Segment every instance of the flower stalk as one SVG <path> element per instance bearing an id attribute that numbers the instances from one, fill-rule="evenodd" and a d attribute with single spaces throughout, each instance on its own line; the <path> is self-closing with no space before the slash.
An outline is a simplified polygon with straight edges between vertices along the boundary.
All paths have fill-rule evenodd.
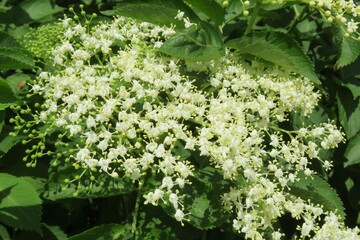
<path id="1" fill-rule="evenodd" d="M 262 0 L 257 0 L 251 17 L 248 23 L 245 33 L 245 35 L 250 33 L 253 27 L 253 25 L 254 25 L 260 9 L 262 5 Z"/>

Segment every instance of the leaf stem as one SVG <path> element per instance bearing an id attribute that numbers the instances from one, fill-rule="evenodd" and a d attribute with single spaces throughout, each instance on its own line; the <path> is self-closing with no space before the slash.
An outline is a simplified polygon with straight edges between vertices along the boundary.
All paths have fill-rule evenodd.
<path id="1" fill-rule="evenodd" d="M 250 19 L 247 27 L 245 33 L 245 35 L 250 33 L 252 29 L 259 12 L 260 8 L 262 4 L 262 0 L 257 0 L 255 5 L 254 10 Z"/>
<path id="2" fill-rule="evenodd" d="M 132 235 L 133 233 L 133 238 L 134 240 L 138 240 L 137 231 L 136 233 L 137 227 L 137 220 L 140 206 L 141 196 L 141 191 L 144 184 L 144 181 L 141 179 L 139 182 L 138 191 L 137 189 L 137 194 L 134 211 L 133 214 L 133 219 L 131 229 Z"/>
<path id="3" fill-rule="evenodd" d="M 289 29 L 287 33 L 289 33 L 293 31 L 299 22 L 300 23 L 303 19 L 304 17 L 306 12 L 308 11 L 308 7 L 306 5 L 300 13 L 294 20 Z"/>

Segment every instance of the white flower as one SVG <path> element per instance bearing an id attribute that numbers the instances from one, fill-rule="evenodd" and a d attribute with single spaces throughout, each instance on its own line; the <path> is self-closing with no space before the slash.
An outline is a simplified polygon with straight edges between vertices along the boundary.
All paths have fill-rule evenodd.
<path id="1" fill-rule="evenodd" d="M 167 176 L 163 178 L 161 187 L 163 188 L 167 188 L 167 190 L 169 190 L 173 188 L 174 184 L 172 178 L 168 176 Z"/>
<path id="2" fill-rule="evenodd" d="M 175 209 L 178 209 L 178 198 L 177 194 L 173 193 L 172 192 L 169 196 L 169 202 L 173 205 Z"/>
<path id="3" fill-rule="evenodd" d="M 80 161 L 84 161 L 86 159 L 90 158 L 90 153 L 89 149 L 85 148 L 81 149 L 80 149 L 76 155 L 76 159 L 78 159 Z"/>
<path id="4" fill-rule="evenodd" d="M 68 130 L 69 128 L 70 134 L 71 135 L 75 135 L 79 133 L 82 129 L 80 125 L 67 125 Z"/>
<path id="5" fill-rule="evenodd" d="M 108 140 L 103 140 L 99 142 L 97 146 L 97 148 L 101 149 L 100 150 L 104 152 L 109 146 L 109 145 L 107 141 Z"/>
<path id="6" fill-rule="evenodd" d="M 185 184 L 185 180 L 182 178 L 176 178 L 176 180 L 175 181 L 180 188 L 184 188 Z"/>
<path id="7" fill-rule="evenodd" d="M 178 12 L 175 18 L 175 19 L 182 20 L 184 16 L 185 13 L 179 10 L 178 11 Z"/>
<path id="8" fill-rule="evenodd" d="M 175 214 L 174 216 L 177 221 L 182 222 L 184 219 L 185 214 L 184 214 L 182 210 L 178 209 L 177 209 Z"/>
<path id="9" fill-rule="evenodd" d="M 111 160 L 110 159 L 106 159 L 102 158 L 98 161 L 98 165 L 101 169 L 102 170 L 105 172 L 107 172 L 109 167 L 109 165 L 111 162 Z"/>

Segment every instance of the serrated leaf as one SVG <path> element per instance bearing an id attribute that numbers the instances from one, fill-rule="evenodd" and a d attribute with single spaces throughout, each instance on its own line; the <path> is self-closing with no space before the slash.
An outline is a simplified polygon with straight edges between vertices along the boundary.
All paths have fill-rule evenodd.
<path id="1" fill-rule="evenodd" d="M 115 240 L 119 239 L 124 240 L 128 240 L 132 239 L 131 226 L 130 224 L 121 225 L 119 224 L 105 224 L 93 228 L 76 235 L 69 237 L 68 240 L 111 240 Z"/>
<path id="2" fill-rule="evenodd" d="M 7 230 L 4 226 L 0 224 L 0 239 L 5 240 L 11 240 L 9 234 Z"/>
<path id="3" fill-rule="evenodd" d="M 23 180 L 27 182 L 32 185 L 33 188 L 39 195 L 43 193 L 46 181 L 46 179 L 42 178 L 38 178 L 26 176 L 22 177 L 19 177 Z"/>
<path id="4" fill-rule="evenodd" d="M 359 98 L 355 100 L 353 98 L 352 94 L 346 89 L 342 89 L 338 91 L 337 96 L 337 102 L 339 114 L 339 120 L 345 131 L 347 138 L 349 139 L 356 135 L 360 130 L 360 126 L 359 122 L 360 116 L 360 103 Z"/>
<path id="5" fill-rule="evenodd" d="M 56 5 L 54 1 L 50 0 L 25 0 L 27 1 L 22 1 L 19 5 L 30 17 L 32 19 L 36 21 L 40 21 L 48 17 L 50 17 L 54 14 L 62 11 L 64 9 Z"/>
<path id="6" fill-rule="evenodd" d="M 175 18 L 178 12 L 179 8 L 175 2 L 176 1 L 154 0 L 141 0 L 143 1 L 135 0 L 129 0 L 127 1 L 123 1 L 119 4 L 115 6 L 113 10 L 102 12 L 108 15 L 119 15 L 133 18 L 138 20 L 152 23 L 162 25 L 166 25 L 168 26 L 172 25 L 183 26 L 183 22 L 176 19 Z"/>
<path id="7" fill-rule="evenodd" d="M 298 176 L 300 176 L 300 180 L 294 183 L 288 183 L 289 188 L 288 192 L 295 196 L 299 197 L 305 201 L 310 199 L 312 203 L 316 204 L 323 205 L 323 209 L 326 211 L 331 211 L 335 212 L 344 219 L 345 215 L 343 204 L 341 200 L 335 190 L 323 179 L 319 175 L 314 175 L 311 177 L 307 177 L 302 173 Z"/>
<path id="8" fill-rule="evenodd" d="M 0 48 L 5 47 L 20 47 L 20 44 L 11 36 L 3 32 L 0 32 Z"/>
<path id="9" fill-rule="evenodd" d="M 201 22 L 196 25 L 190 27 L 179 31 L 164 43 L 159 50 L 161 52 L 169 55 L 175 57 L 186 60 L 199 61 L 206 61 L 219 58 L 224 56 L 225 52 L 221 34 L 212 26 L 209 23 Z"/>
<path id="10" fill-rule="evenodd" d="M 10 175 L 11 174 L 0 173 L 0 221 L 8 225 L 16 228 L 35 231 L 41 233 L 41 200 L 38 193 L 34 190 L 31 184 L 20 178 Z"/>
<path id="11" fill-rule="evenodd" d="M 345 167 L 360 163 L 360 134 L 357 134 L 355 137 L 351 138 L 348 144 L 344 155 L 345 157 L 348 161 L 344 163 L 344 165 Z"/>
<path id="12" fill-rule="evenodd" d="M 50 167 L 49 172 L 49 178 L 47 188 L 47 190 L 43 196 L 49 199 L 53 200 L 77 197 L 78 198 L 95 198 L 106 197 L 124 194 L 128 193 L 134 190 L 134 186 L 129 178 L 120 176 L 116 179 L 109 176 L 105 173 L 93 173 L 96 177 L 96 181 L 91 181 L 90 178 L 89 169 L 84 175 L 83 173 L 84 169 L 76 169 L 71 165 L 62 166 Z M 78 188 L 78 182 L 70 183 L 66 183 L 65 179 L 73 180 L 76 175 L 83 175 L 80 181 L 83 188 Z M 103 182 L 102 187 L 98 182 Z M 84 188 L 88 185 L 89 189 Z"/>
<path id="13" fill-rule="evenodd" d="M 336 63 L 336 68 L 341 68 L 348 65 L 356 60 L 360 55 L 360 41 L 349 37 L 342 36 L 341 48 L 340 52 L 340 56 L 337 62 Z"/>
<path id="14" fill-rule="evenodd" d="M 0 104 L 13 104 L 17 102 L 18 100 L 15 96 L 13 91 L 9 85 L 8 82 L 2 79 L 0 79 Z"/>
<path id="15" fill-rule="evenodd" d="M 185 0 L 185 3 L 189 5 L 200 18 L 200 19 L 205 20 L 209 20 L 209 19 L 215 23 L 218 26 L 222 24 L 224 20 L 224 9 L 214 0 Z M 208 19 L 204 19 L 202 18 L 200 13 L 201 13 L 209 18 Z"/>
<path id="16" fill-rule="evenodd" d="M 277 65 L 288 71 L 295 72 L 308 78 L 316 84 L 321 84 L 321 83 L 316 74 L 313 66 L 309 59 L 304 53 L 298 44 L 289 36 L 280 32 L 270 32 L 265 31 L 261 32 L 254 32 L 248 35 L 243 36 L 239 38 L 228 41 L 225 45 L 228 47 L 236 49 L 243 53 L 249 54 Z"/>
<path id="17" fill-rule="evenodd" d="M 35 64 L 33 59 L 31 55 L 22 48 L 15 47 L 11 48 L 5 47 L 0 47 L 0 69 L 4 70 L 17 69 L 31 69 L 35 67 Z"/>

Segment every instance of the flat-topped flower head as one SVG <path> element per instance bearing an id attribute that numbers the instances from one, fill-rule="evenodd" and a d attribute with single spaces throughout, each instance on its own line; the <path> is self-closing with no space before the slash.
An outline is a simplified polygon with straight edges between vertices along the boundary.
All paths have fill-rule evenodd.
<path id="1" fill-rule="evenodd" d="M 100 23 L 94 27 L 84 26 L 67 18 L 61 23 L 68 29 L 61 35 L 62 43 L 53 49 L 54 69 L 41 73 L 32 87 L 32 95 L 40 95 L 44 100 L 28 126 L 15 119 L 23 132 L 28 134 L 29 138 L 41 143 L 27 150 L 30 157 L 23 159 L 33 165 L 44 153 L 45 139 L 58 136 L 54 150 L 48 154 L 60 165 L 84 170 L 69 183 L 80 182 L 82 178 L 91 176 L 93 182 L 101 187 L 107 187 L 94 179 L 94 174 L 103 174 L 115 181 L 119 179 L 127 179 L 135 185 L 142 187 L 145 178 L 155 177 L 158 182 L 141 194 L 144 204 L 172 206 L 175 220 L 182 223 L 192 217 L 182 199 L 200 165 L 190 155 L 195 153 L 206 160 L 206 164 L 216 168 L 233 187 L 223 194 L 222 200 L 225 210 L 234 212 L 233 228 L 251 239 L 262 239 L 265 228 L 275 228 L 274 222 L 288 211 L 294 219 L 304 219 L 304 224 L 298 228 L 302 237 L 315 233 L 323 237 L 329 226 L 338 222 L 331 217 L 333 213 L 323 213 L 321 208 L 293 196 L 286 191 L 290 184 L 296 182 L 302 173 L 310 177 L 314 174 L 311 165 L 316 160 L 327 170 L 333 165 L 329 159 L 321 159 L 320 148 L 329 149 L 336 147 L 343 139 L 341 132 L 331 123 L 304 127 L 299 130 L 289 130 L 281 128 L 281 124 L 288 121 L 290 112 L 296 112 L 305 118 L 312 112 L 318 103 L 320 95 L 307 78 L 257 63 L 251 64 L 244 61 L 235 53 L 227 51 L 224 57 L 216 61 L 193 63 L 181 61 L 159 53 L 156 48 L 174 33 L 173 28 L 163 27 L 119 17 L 110 22 Z M 204 75 L 203 83 L 199 82 L 189 73 L 200 66 Z M 357 230 L 351 231 L 340 225 L 336 225 L 338 231 L 355 235 Z M 322 226 L 318 220 L 321 214 L 329 218 Z M 33 125 L 41 125 L 41 130 L 28 132 Z M 272 238 L 280 239 L 282 233 L 275 231 Z M 243 179 L 244 187 L 236 185 L 239 178 Z M 177 18 L 187 20 L 180 11 Z"/>

